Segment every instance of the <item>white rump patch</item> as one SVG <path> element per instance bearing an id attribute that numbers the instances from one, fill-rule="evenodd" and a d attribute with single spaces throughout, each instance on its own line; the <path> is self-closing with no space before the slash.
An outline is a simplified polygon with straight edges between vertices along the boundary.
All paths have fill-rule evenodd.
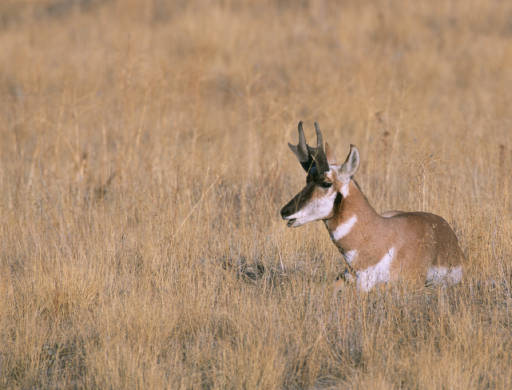
<path id="1" fill-rule="evenodd" d="M 344 253 L 344 255 L 345 261 L 349 264 L 351 264 L 357 256 L 358 252 L 357 250 L 351 250 Z"/>
<path id="2" fill-rule="evenodd" d="M 442 266 L 434 266 L 429 268 L 427 272 L 427 284 L 446 284 L 451 285 L 456 284 L 460 282 L 462 278 L 462 266 L 450 268 Z"/>
<path id="3" fill-rule="evenodd" d="M 388 251 L 378 263 L 362 271 L 357 271 L 357 287 L 361 290 L 366 292 L 372 289 L 376 284 L 388 282 L 390 278 L 390 266 L 394 258 L 395 250 L 392 246 Z"/>
<path id="4" fill-rule="evenodd" d="M 335 242 L 346 236 L 351 230 L 357 221 L 357 217 L 358 216 L 354 215 L 345 222 L 339 225 L 332 233 L 332 238 Z"/>

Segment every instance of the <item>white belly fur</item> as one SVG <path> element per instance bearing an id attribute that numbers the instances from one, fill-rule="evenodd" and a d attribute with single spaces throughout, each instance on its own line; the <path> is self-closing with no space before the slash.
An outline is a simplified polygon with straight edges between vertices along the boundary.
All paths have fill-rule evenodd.
<path id="1" fill-rule="evenodd" d="M 395 248 L 393 247 L 388 250 L 388 251 L 377 264 L 376 264 L 356 273 L 357 279 L 357 285 L 358 289 L 363 291 L 367 291 L 371 290 L 374 286 L 380 283 L 384 283 L 389 281 L 390 277 L 390 267 L 395 255 Z"/>

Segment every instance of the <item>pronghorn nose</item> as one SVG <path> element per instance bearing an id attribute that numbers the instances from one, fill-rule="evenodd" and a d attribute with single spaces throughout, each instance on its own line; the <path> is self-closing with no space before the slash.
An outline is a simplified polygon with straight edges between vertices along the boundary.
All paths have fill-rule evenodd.
<path id="1" fill-rule="evenodd" d="M 295 202 L 292 200 L 281 209 L 280 213 L 282 218 L 286 220 L 287 219 L 296 212 Z"/>
<path id="2" fill-rule="evenodd" d="M 284 219 L 286 219 L 295 212 L 292 209 L 292 207 L 289 202 L 288 204 L 283 207 L 280 212 L 281 216 Z"/>
<path id="3" fill-rule="evenodd" d="M 297 196 L 292 199 L 281 209 L 280 213 L 283 219 L 287 219 L 292 215 L 296 213 L 298 209 L 298 201 L 302 195 L 300 192 Z"/>

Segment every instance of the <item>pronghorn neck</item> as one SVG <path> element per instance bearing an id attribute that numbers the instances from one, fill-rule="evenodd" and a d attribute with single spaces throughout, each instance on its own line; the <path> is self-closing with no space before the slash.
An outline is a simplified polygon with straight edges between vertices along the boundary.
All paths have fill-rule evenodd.
<path id="1" fill-rule="evenodd" d="M 348 261 L 347 254 L 354 250 L 360 250 L 365 242 L 371 242 L 374 238 L 372 236 L 373 226 L 376 226 L 379 222 L 380 217 L 369 203 L 367 199 L 355 181 L 352 180 L 339 192 L 344 193 L 342 201 L 337 205 L 332 218 L 325 221 L 326 226 L 333 241 Z M 355 230 L 358 232 L 364 232 L 364 234 L 348 234 Z"/>

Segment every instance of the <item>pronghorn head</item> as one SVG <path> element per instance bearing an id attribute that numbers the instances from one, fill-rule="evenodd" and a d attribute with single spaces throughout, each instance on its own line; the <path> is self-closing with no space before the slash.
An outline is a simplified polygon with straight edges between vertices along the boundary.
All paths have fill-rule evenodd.
<path id="1" fill-rule="evenodd" d="M 357 170 L 359 165 L 359 152 L 355 146 L 351 145 L 346 161 L 338 166 L 326 142 L 324 150 L 322 134 L 316 121 L 315 126 L 317 141 L 317 147 L 307 146 L 301 121 L 298 125 L 299 141 L 298 145 L 288 144 L 307 174 L 305 187 L 281 209 L 281 217 L 286 220 L 289 227 L 297 227 L 312 221 L 329 219 L 334 216 L 335 206 L 342 202 L 344 197 L 348 196 L 350 180 Z"/>

